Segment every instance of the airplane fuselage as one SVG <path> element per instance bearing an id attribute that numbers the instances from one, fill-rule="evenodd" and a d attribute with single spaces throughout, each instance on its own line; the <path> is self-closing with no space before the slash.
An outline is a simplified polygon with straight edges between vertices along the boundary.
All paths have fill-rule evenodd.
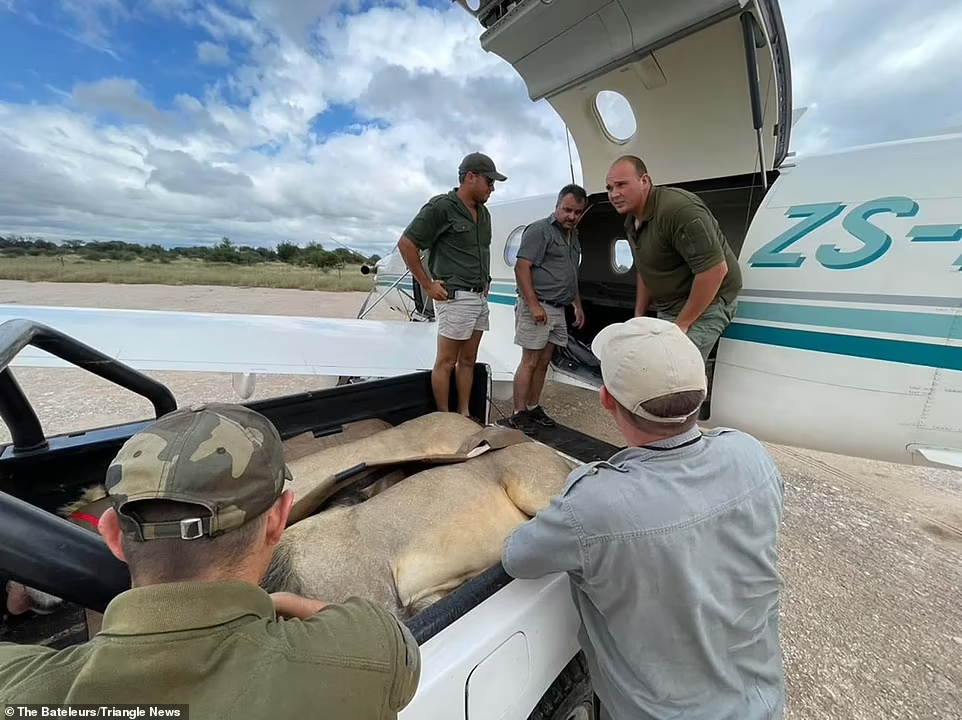
<path id="1" fill-rule="evenodd" d="M 962 161 L 962 135 L 882 144 L 801 158 L 780 168 L 769 188 L 728 182 L 699 191 L 720 218 L 738 255 L 744 282 L 735 318 L 716 348 L 708 425 L 736 426 L 766 441 L 888 461 L 959 466 L 962 460 L 962 179 L 953 169 Z M 589 331 L 572 335 L 585 343 L 607 321 L 632 316 L 635 269 L 616 230 L 621 222 L 602 194 L 596 194 L 579 230 L 582 247 L 581 284 Z M 517 365 L 521 350 L 513 344 L 514 306 L 518 299 L 513 264 L 523 226 L 553 211 L 554 194 L 493 205 L 491 328 L 481 345 L 508 366 Z M 597 388 L 600 378 L 567 355 L 555 364 L 554 381 Z M 398 280 L 406 267 L 394 254 L 380 261 L 377 283 L 382 290 Z M 730 219 L 757 204 L 747 230 L 740 238 Z M 408 275 L 397 287 L 416 292 Z"/>

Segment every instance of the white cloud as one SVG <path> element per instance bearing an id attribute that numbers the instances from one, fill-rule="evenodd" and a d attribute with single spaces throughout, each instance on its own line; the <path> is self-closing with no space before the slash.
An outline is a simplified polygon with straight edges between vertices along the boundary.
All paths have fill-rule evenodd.
<path id="1" fill-rule="evenodd" d="M 60 0 L 83 41 L 123 56 L 123 21 L 146 22 L 157 15 L 181 21 L 209 36 L 193 49 L 200 64 L 222 64 L 230 74 L 197 96 L 182 94 L 158 108 L 144 88 L 148 79 L 127 77 L 118 63 L 113 76 L 78 84 L 49 105 L 0 103 L 0 167 L 9 168 L 0 187 L 0 231 L 64 237 L 215 242 L 226 233 L 237 243 L 272 244 L 280 240 L 325 241 L 331 233 L 349 245 L 384 252 L 427 197 L 455 185 L 457 162 L 473 149 L 489 153 L 508 177 L 491 200 L 553 192 L 570 178 L 563 123 L 546 103 L 531 103 L 513 68 L 479 48 L 480 25 L 455 4 L 441 10 L 398 1 L 346 17 L 331 10 L 357 10 L 358 0 L 222 0 L 218 3 L 170 0 L 122 4 L 120 0 Z M 962 96 L 952 92 L 951 68 L 962 67 L 962 51 L 950 40 L 962 25 L 962 11 L 947 0 L 919 0 L 910 11 L 892 0 L 852 0 L 842 5 L 824 0 L 782 0 L 792 54 L 796 106 L 811 105 L 795 131 L 795 150 L 888 139 L 962 121 Z M 338 132 L 323 114 L 356 119 L 353 125 Z M 97 117 L 106 112 L 123 120 L 108 125 Z"/>
<path id="2" fill-rule="evenodd" d="M 129 16 L 123 0 L 60 0 L 60 8 L 75 21 L 77 28 L 75 32 L 66 31 L 67 35 L 93 48 L 104 52 L 119 60 L 119 56 L 113 48 L 110 41 L 110 26 Z"/>
<path id="3" fill-rule="evenodd" d="M 212 65 L 228 65 L 230 62 L 230 57 L 227 48 L 221 45 L 207 41 L 204 41 L 197 44 L 197 58 L 200 63 Z"/>
<path id="4" fill-rule="evenodd" d="M 952 0 L 916 0 L 912 4 L 893 0 L 847 0 L 843 4 L 832 0 L 793 0 L 783 11 L 789 34 L 793 65 L 795 107 L 810 105 L 810 110 L 795 128 L 795 149 L 801 152 L 898 139 L 940 131 L 962 121 L 962 95 L 955 90 L 962 65 L 962 45 L 952 41 L 962 32 L 962 6 Z"/>

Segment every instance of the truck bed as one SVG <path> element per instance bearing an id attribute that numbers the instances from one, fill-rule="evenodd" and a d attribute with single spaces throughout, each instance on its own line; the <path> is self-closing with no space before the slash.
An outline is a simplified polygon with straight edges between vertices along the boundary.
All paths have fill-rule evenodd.
<path id="1" fill-rule="evenodd" d="M 63 647 L 87 640 L 82 606 L 101 611 L 113 596 L 130 586 L 126 566 L 114 558 L 101 539 L 55 515 L 55 508 L 74 499 L 85 485 L 102 480 L 108 464 L 125 440 L 148 424 L 152 419 L 45 438 L 8 365 L 0 370 L 0 413 L 14 440 L 0 449 L 0 589 L 9 578 L 62 597 L 68 602 L 50 615 L 4 616 L 0 629 L 0 640 Z M 284 440 L 309 431 L 319 436 L 337 433 L 348 423 L 379 417 L 393 426 L 434 411 L 430 372 L 424 372 L 244 403 L 272 420 Z M 176 402 L 165 386 L 60 334 L 33 330 L 32 343 L 150 399 L 158 416 L 176 407 Z M 498 563 L 407 623 L 422 644 L 511 581 Z M 610 457 L 618 448 L 567 427 L 542 428 L 532 437 L 582 462 Z M 491 373 L 486 365 L 478 364 L 469 408 L 474 416 L 489 421 Z"/>
<path id="2" fill-rule="evenodd" d="M 584 463 L 600 460 L 606 460 L 622 448 L 608 443 L 561 424 L 553 428 L 541 427 L 525 433 L 530 437 Z"/>

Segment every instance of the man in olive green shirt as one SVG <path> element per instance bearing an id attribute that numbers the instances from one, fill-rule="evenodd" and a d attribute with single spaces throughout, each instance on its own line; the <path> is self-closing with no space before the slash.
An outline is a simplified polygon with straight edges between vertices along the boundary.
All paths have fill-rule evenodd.
<path id="1" fill-rule="evenodd" d="M 258 586 L 286 524 L 293 500 L 280 437 L 269 419 L 241 405 L 212 404 L 168 413 L 128 440 L 108 467 L 105 486 L 113 504 L 103 514 L 98 527 L 110 550 L 129 566 L 133 587 L 114 598 L 105 610 L 102 629 L 86 643 L 59 650 L 0 642 L 0 704 L 46 703 L 137 704 L 187 704 L 192 718 L 300 718 L 318 715 L 373 720 L 392 718 L 413 699 L 420 677 L 420 653 L 412 634 L 390 612 L 360 598 L 333 605 L 285 593 L 270 595 Z"/>
<path id="2" fill-rule="evenodd" d="M 459 186 L 446 193 L 434 196 L 424 205 L 402 234 L 397 248 L 414 278 L 433 300 L 438 327 L 438 347 L 432 374 L 432 387 L 437 409 L 445 413 L 450 410 L 449 391 L 452 371 L 456 368 L 459 413 L 468 416 L 474 368 L 482 335 L 489 327 L 488 293 L 490 281 L 491 216 L 485 204 L 493 191 L 495 181 L 505 181 L 507 177 L 498 172 L 491 158 L 476 151 L 464 157 L 459 167 Z M 422 263 L 418 251 L 428 251 L 429 276 Z"/>
<path id="3" fill-rule="evenodd" d="M 627 216 L 625 226 L 637 273 L 636 316 L 644 315 L 652 303 L 659 317 L 673 322 L 683 330 L 699 349 L 705 360 L 733 317 L 742 284 L 741 272 L 736 258 L 715 217 L 697 195 L 678 188 L 654 185 L 643 161 L 635 156 L 627 155 L 615 160 L 605 180 L 609 198 L 617 212 Z"/>

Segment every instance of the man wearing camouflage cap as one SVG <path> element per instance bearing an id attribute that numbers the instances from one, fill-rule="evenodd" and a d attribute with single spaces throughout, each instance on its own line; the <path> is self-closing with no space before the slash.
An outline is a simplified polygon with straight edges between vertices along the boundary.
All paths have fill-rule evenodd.
<path id="1" fill-rule="evenodd" d="M 458 170 L 459 187 L 430 198 L 403 232 L 398 245 L 399 252 L 414 278 L 432 299 L 438 327 L 438 346 L 432 376 L 433 393 L 438 410 L 448 411 L 451 372 L 457 367 L 458 412 L 467 416 L 475 362 L 483 333 L 489 329 L 488 293 L 491 279 L 490 270 L 491 219 L 485 204 L 493 191 L 495 182 L 508 180 L 497 169 L 491 158 L 478 151 L 463 157 Z M 430 275 L 425 270 L 418 251 L 427 251 Z"/>
<path id="2" fill-rule="evenodd" d="M 600 362 L 603 382 L 599 398 L 628 444 L 607 461 L 591 462 L 571 472 L 560 494 L 543 510 L 508 537 L 501 556 L 506 573 L 516 578 L 533 578 L 566 571 L 581 620 L 579 639 L 587 659 L 594 690 L 612 720 L 655 720 L 684 717 L 688 720 L 777 720 L 784 715 L 785 694 L 777 612 L 782 582 L 777 566 L 776 547 L 782 510 L 783 481 L 765 447 L 748 434 L 724 427 L 702 432 L 695 423 L 707 389 L 704 362 L 698 348 L 675 323 L 643 316 L 603 328 L 591 345 Z"/>
<path id="3" fill-rule="evenodd" d="M 7 703 L 187 703 L 192 716 L 207 718 L 309 717 L 322 710 L 346 718 L 392 718 L 413 699 L 420 677 L 420 653 L 413 636 L 390 612 L 358 597 L 336 605 L 285 593 L 270 595 L 259 586 L 286 525 L 293 498 L 279 434 L 267 418 L 241 405 L 212 404 L 174 411 L 128 439 L 108 468 L 105 487 L 113 503 L 100 518 L 99 529 L 111 551 L 129 566 L 133 587 L 114 598 L 104 612 L 102 630 L 85 644 L 64 649 L 6 644 L 0 647 L 0 699 Z"/>

